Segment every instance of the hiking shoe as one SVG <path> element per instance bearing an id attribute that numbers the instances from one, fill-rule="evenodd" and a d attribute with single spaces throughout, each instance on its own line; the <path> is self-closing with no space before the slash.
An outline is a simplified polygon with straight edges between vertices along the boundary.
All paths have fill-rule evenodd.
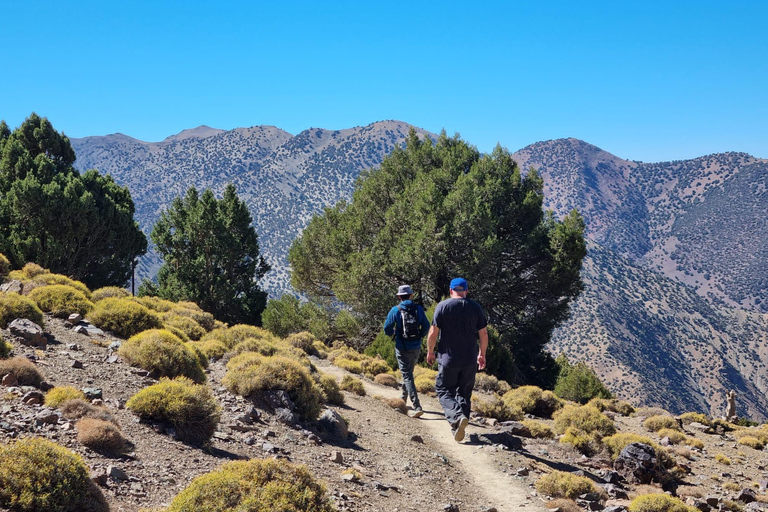
<path id="1" fill-rule="evenodd" d="M 422 416 L 423 415 L 423 411 L 421 407 L 418 407 L 416 408 L 410 412 L 409 416 L 413 418 L 418 418 Z"/>
<path id="2" fill-rule="evenodd" d="M 463 440 L 465 436 L 465 431 L 468 424 L 468 420 L 466 417 L 462 416 L 458 423 L 458 425 L 454 433 L 454 437 L 455 441 L 459 442 Z"/>

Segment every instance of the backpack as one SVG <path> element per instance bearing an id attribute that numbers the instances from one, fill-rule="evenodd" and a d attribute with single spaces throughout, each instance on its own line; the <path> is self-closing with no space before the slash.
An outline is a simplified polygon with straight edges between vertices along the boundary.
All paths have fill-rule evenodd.
<path id="1" fill-rule="evenodd" d="M 413 341 L 421 339 L 421 323 L 419 320 L 419 313 L 418 306 L 414 304 L 407 306 L 398 306 L 401 315 L 402 327 L 402 339 L 405 341 Z"/>

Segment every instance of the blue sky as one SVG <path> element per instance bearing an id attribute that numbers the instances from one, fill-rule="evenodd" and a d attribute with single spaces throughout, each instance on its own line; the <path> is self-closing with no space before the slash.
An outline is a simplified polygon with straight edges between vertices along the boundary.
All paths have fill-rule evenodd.
<path id="1" fill-rule="evenodd" d="M 57 129 L 75 137 L 121 132 L 142 140 L 156 141 L 187 128 L 204 124 L 223 129 L 268 124 L 296 133 L 310 127 L 341 129 L 384 119 L 397 119 L 434 131 L 456 132 L 485 152 L 499 143 L 513 151 L 535 141 L 576 136 L 628 160 L 656 161 L 687 158 L 723 151 L 743 151 L 768 159 L 768 2 L 653 1 L 569 2 L 166 2 L 0 1 L 0 63 L 0 115 L 13 129 L 32 111 L 48 117 Z"/>

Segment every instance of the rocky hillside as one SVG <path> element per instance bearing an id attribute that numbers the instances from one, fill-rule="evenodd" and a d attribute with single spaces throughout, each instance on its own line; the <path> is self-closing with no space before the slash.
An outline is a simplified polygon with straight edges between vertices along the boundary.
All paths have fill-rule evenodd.
<path id="1" fill-rule="evenodd" d="M 262 287 L 275 294 L 288 288 L 287 248 L 315 213 L 351 195 L 353 183 L 362 170 L 379 165 L 384 156 L 403 143 L 411 126 L 397 121 L 382 121 L 366 126 L 340 130 L 308 129 L 294 136 L 275 127 L 261 126 L 224 131 L 203 126 L 182 132 L 157 143 L 143 142 L 121 134 L 71 140 L 77 155 L 76 165 L 80 170 L 94 168 L 110 174 L 120 183 L 129 187 L 136 205 L 137 219 L 143 230 L 148 233 L 161 212 L 176 197 L 184 194 L 189 187 L 208 188 L 219 194 L 230 181 L 237 186 L 238 195 L 247 203 L 253 216 L 263 252 L 274 269 L 266 277 Z M 139 276 L 153 276 L 160 264 L 157 255 L 151 254 L 140 262 Z"/>

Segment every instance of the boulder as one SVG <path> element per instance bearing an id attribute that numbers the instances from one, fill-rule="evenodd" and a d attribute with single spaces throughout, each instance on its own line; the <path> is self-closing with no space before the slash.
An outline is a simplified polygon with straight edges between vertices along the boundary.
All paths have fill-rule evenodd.
<path id="1" fill-rule="evenodd" d="M 666 483 L 669 479 L 666 469 L 659 463 L 654 448 L 648 444 L 640 443 L 631 443 L 624 448 L 619 455 L 614 463 L 614 470 L 616 471 L 630 483 L 643 484 L 650 484 L 651 482 Z"/>
<path id="2" fill-rule="evenodd" d="M 753 502 L 757 500 L 757 495 L 751 488 L 745 488 L 740 491 L 736 497 L 736 500 L 745 503 L 749 503 Z"/>
<path id="3" fill-rule="evenodd" d="M 77 324 L 78 323 L 83 319 L 82 315 L 81 315 L 77 313 L 74 313 L 70 314 L 67 320 L 73 324 Z"/>
<path id="4" fill-rule="evenodd" d="M 322 414 L 318 420 L 318 426 L 320 429 L 334 437 L 339 438 L 343 440 L 347 439 L 349 433 L 346 423 L 343 419 L 340 414 L 333 410 L 327 409 Z"/>
<path id="5" fill-rule="evenodd" d="M 0 285 L 0 291 L 8 293 L 13 293 L 22 294 L 23 290 L 23 282 L 16 280 L 12 280 L 7 282 Z"/>
<path id="6" fill-rule="evenodd" d="M 11 334 L 20 338 L 23 344 L 38 347 L 44 349 L 47 347 L 47 340 L 43 333 L 42 327 L 28 319 L 15 319 L 9 324 L 8 329 L 10 330 Z"/>
<path id="7" fill-rule="evenodd" d="M 514 421 L 505 421 L 498 424 L 498 425 L 502 431 L 510 434 L 522 437 L 531 437 L 530 430 L 524 425 L 520 422 Z"/>

